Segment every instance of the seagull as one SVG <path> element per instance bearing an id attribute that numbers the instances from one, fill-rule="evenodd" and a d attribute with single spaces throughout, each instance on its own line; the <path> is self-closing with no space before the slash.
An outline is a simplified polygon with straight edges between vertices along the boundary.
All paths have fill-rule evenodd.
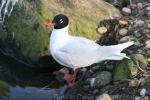
<path id="1" fill-rule="evenodd" d="M 81 68 L 89 66 L 95 63 L 98 63 L 107 60 L 121 60 L 124 58 L 130 59 L 127 57 L 125 53 L 121 53 L 122 50 L 134 44 L 134 42 L 132 41 L 116 45 L 106 46 L 102 46 L 98 44 L 91 40 L 87 39 L 83 37 L 73 36 L 70 35 L 68 31 L 69 25 L 69 20 L 67 16 L 63 14 L 57 14 L 52 21 L 45 24 L 44 25 L 44 26 L 46 29 L 52 27 L 54 27 L 51 34 L 50 39 L 50 49 L 52 57 L 60 64 L 67 67 L 71 68 L 75 71 L 74 72 L 73 74 L 69 74 L 67 71 L 64 75 L 64 78 L 67 82 L 68 83 L 68 87 L 72 87 L 75 82 L 76 76 L 79 68 Z"/>

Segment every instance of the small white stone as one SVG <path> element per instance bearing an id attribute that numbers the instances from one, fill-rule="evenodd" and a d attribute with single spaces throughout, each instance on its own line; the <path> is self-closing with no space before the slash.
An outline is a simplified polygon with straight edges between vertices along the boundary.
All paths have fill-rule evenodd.
<path id="1" fill-rule="evenodd" d="M 119 31 L 119 35 L 123 36 L 127 35 L 128 30 L 124 28 L 120 30 Z"/>
<path id="2" fill-rule="evenodd" d="M 146 90 L 147 89 L 142 89 L 140 92 L 140 94 L 141 96 L 145 96 Z"/>
<path id="3" fill-rule="evenodd" d="M 146 7 L 146 10 L 149 11 L 150 11 L 150 6 Z"/>
<path id="4" fill-rule="evenodd" d="M 90 86 L 93 87 L 94 86 L 95 78 L 92 78 L 90 82 Z"/>
<path id="5" fill-rule="evenodd" d="M 122 10 L 122 12 L 126 15 L 132 14 L 131 13 L 131 9 L 126 7 L 125 6 Z"/>
<path id="6" fill-rule="evenodd" d="M 143 4 L 142 3 L 139 3 L 137 4 L 138 8 L 141 8 L 139 9 L 143 8 Z"/>
<path id="7" fill-rule="evenodd" d="M 150 49 L 150 40 L 147 40 L 145 43 L 145 47 L 146 49 Z"/>
<path id="8" fill-rule="evenodd" d="M 103 93 L 105 94 L 100 95 L 96 100 L 112 100 L 111 96 L 109 94 Z"/>

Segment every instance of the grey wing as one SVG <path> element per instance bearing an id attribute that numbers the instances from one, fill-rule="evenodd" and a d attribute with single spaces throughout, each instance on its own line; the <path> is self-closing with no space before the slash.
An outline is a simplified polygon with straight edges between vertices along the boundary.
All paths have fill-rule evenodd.
<path id="1" fill-rule="evenodd" d="M 94 42 L 87 39 L 82 38 L 78 37 L 73 39 L 72 40 L 72 41 L 68 43 L 61 48 L 60 47 L 58 54 L 57 52 L 57 56 L 61 61 L 63 63 L 67 66 L 70 67 L 83 67 L 88 66 L 94 63 L 98 62 L 99 56 L 100 58 L 99 52 L 99 48 L 100 46 Z"/>

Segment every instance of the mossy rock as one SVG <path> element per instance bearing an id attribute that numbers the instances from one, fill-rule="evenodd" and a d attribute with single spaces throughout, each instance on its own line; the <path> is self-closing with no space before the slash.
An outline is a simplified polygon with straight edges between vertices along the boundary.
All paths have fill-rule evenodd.
<path id="1" fill-rule="evenodd" d="M 113 74 L 113 81 L 116 81 L 128 78 L 130 77 L 130 73 L 128 63 L 130 60 L 126 59 L 123 60 L 118 62 L 115 67 Z"/>
<path id="2" fill-rule="evenodd" d="M 70 32 L 72 35 L 83 36 L 90 39 L 94 40 L 99 39 L 100 35 L 96 33 L 96 29 L 99 22 L 100 21 L 111 16 L 116 16 L 120 15 L 120 13 L 116 8 L 102 0 L 23 0 L 21 3 L 21 7 L 17 6 L 14 9 L 11 16 L 8 19 L 9 30 L 15 32 L 17 41 L 21 44 L 21 48 L 25 55 L 34 56 L 41 56 L 49 54 L 49 30 L 47 30 L 43 29 L 42 25 L 46 22 L 52 20 L 55 15 L 61 13 L 65 14 L 69 17 L 70 21 Z"/>
<path id="3" fill-rule="evenodd" d="M 121 61 L 119 61 L 116 65 L 115 69 L 113 73 L 113 80 L 116 81 L 132 77 L 136 77 L 136 76 L 145 72 L 148 68 L 148 61 L 146 57 L 141 54 L 133 54 L 135 55 L 131 55 L 130 59 L 125 59 Z"/>
<path id="4" fill-rule="evenodd" d="M 8 96 L 9 91 L 9 87 L 10 88 L 8 84 L 0 80 L 0 96 Z"/>

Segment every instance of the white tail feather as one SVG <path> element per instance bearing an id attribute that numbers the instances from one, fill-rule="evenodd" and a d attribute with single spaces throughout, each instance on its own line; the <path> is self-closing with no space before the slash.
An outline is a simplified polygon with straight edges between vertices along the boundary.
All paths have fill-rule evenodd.
<path id="1" fill-rule="evenodd" d="M 131 58 L 127 57 L 125 53 L 121 53 L 121 51 L 130 46 L 134 44 L 134 42 L 133 41 L 129 42 L 116 45 L 110 46 L 103 46 L 106 57 L 105 55 L 104 59 L 109 60 L 122 60 L 124 58 L 130 59 Z"/>

